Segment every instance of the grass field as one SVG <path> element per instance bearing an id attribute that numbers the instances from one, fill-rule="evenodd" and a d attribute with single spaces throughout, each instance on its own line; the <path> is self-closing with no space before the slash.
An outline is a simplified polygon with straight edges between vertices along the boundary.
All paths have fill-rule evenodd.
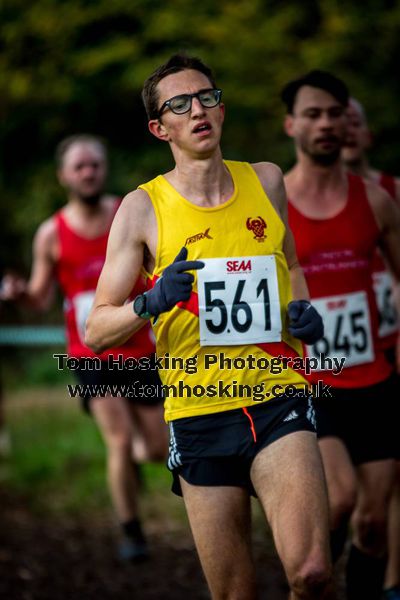
<path id="1" fill-rule="evenodd" d="M 102 440 L 92 419 L 81 411 L 77 400 L 68 397 L 65 386 L 45 387 L 33 386 L 29 388 L 15 388 L 5 393 L 6 419 L 12 442 L 12 451 L 8 459 L 0 461 L 0 483 L 9 490 L 25 498 L 32 510 L 38 513 L 61 513 L 76 514 L 112 511 L 105 480 L 105 452 Z M 155 518 L 167 512 L 179 520 L 183 519 L 183 503 L 169 492 L 170 476 L 164 465 L 148 464 L 142 466 L 144 478 L 143 507 L 146 516 Z"/>

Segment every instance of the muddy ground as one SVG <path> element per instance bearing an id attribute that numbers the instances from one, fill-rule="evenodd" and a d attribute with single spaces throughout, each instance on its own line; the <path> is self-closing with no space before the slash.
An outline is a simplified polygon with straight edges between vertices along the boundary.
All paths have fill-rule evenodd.
<path id="1" fill-rule="evenodd" d="M 17 499 L 2 491 L 0 495 L 0 598 L 6 600 L 67 600 L 71 599 L 122 600 L 148 600 L 152 599 L 197 600 L 209 598 L 190 534 L 184 525 L 179 529 L 157 532 L 154 524 L 150 528 L 149 540 L 151 545 L 152 557 L 148 562 L 138 565 L 123 565 L 114 557 L 117 540 L 114 524 L 106 519 L 70 518 L 41 517 L 31 512 L 22 497 Z M 254 547 L 261 593 L 260 597 L 272 600 L 282 600 L 287 597 L 286 586 L 280 564 L 275 555 L 268 534 L 255 532 Z"/>

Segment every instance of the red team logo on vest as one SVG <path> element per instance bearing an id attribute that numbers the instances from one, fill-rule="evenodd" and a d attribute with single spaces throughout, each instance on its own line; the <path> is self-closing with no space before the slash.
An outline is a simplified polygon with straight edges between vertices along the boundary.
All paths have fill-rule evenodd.
<path id="1" fill-rule="evenodd" d="M 264 235 L 264 231 L 267 226 L 263 218 L 259 216 L 259 217 L 252 219 L 249 216 L 246 223 L 247 229 L 254 233 L 254 237 L 258 242 L 262 242 L 266 239 L 266 235 Z"/>

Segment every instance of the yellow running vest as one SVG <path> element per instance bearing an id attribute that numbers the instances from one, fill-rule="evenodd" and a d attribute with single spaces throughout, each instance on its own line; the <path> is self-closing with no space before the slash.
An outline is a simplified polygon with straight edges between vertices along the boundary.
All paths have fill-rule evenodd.
<path id="1" fill-rule="evenodd" d="M 155 210 L 158 228 L 158 243 L 153 274 L 147 274 L 150 287 L 155 284 L 165 268 L 172 263 L 181 248 L 187 246 L 189 260 L 203 260 L 207 267 L 196 272 L 192 295 L 188 302 L 180 303 L 168 312 L 162 313 L 153 325 L 157 346 L 157 355 L 161 360 L 160 378 L 168 391 L 165 403 L 165 417 L 167 421 L 184 417 L 209 414 L 249 406 L 256 402 L 266 401 L 283 392 L 283 386 L 290 384 L 303 389 L 306 382 L 299 371 L 292 369 L 284 357 L 291 361 L 302 356 L 302 343 L 287 332 L 287 305 L 292 298 L 288 267 L 282 248 L 286 228 L 264 191 L 254 170 L 248 162 L 224 161 L 234 181 L 234 193 L 228 202 L 213 208 L 197 206 L 182 197 L 162 175 L 139 187 L 148 193 Z"/>

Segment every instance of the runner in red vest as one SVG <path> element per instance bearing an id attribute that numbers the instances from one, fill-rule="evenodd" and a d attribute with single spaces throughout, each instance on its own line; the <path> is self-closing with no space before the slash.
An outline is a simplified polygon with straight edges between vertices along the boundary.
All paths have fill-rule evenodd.
<path id="1" fill-rule="evenodd" d="M 372 136 L 368 126 L 366 115 L 363 107 L 356 99 L 352 98 L 346 111 L 348 119 L 347 134 L 341 155 L 348 170 L 365 178 L 374 181 L 383 187 L 393 199 L 400 203 L 400 180 L 392 176 L 371 167 L 368 160 L 367 152 L 371 145 Z M 379 313 L 379 342 L 385 350 L 386 355 L 400 374 L 400 346 L 397 328 L 397 317 L 393 295 L 393 285 L 392 278 L 382 258 L 381 253 L 377 250 L 374 257 L 373 266 L 373 273 L 374 285 Z M 396 467 L 397 475 L 389 512 L 389 526 L 388 530 L 389 554 L 385 585 L 385 597 L 392 600 L 400 600 L 400 438 L 397 434 L 393 440 L 397 443 L 396 452 L 397 463 Z M 400 381 L 397 378 L 397 389 Z"/>
<path id="2" fill-rule="evenodd" d="M 83 409 L 93 414 L 107 448 L 107 471 L 111 497 L 124 534 L 120 549 L 121 558 L 135 560 L 146 558 L 148 552 L 146 542 L 138 516 L 137 493 L 138 489 L 137 472 L 131 451 L 138 440 L 136 448 L 142 459 L 161 460 L 167 455 L 167 431 L 163 418 L 162 398 L 159 387 L 159 380 L 155 369 L 142 369 L 128 370 L 123 364 L 125 359 L 146 357 L 147 366 L 151 365 L 154 347 L 149 326 L 145 326 L 120 347 L 112 349 L 100 355 L 96 355 L 83 343 L 85 323 L 93 301 L 96 285 L 105 260 L 108 236 L 112 221 L 120 203 L 119 198 L 103 193 L 107 170 L 107 158 L 105 145 L 98 138 L 85 135 L 77 135 L 64 140 L 57 148 L 58 177 L 68 196 L 68 203 L 40 226 L 34 240 L 32 273 L 29 282 L 8 276 L 3 280 L 2 293 L 3 299 L 21 299 L 40 310 L 46 310 L 51 304 L 55 285 L 58 281 L 65 298 L 64 305 L 69 356 L 79 359 L 78 378 L 83 385 L 132 384 L 131 398 L 108 395 L 104 397 L 93 397 L 88 389 L 82 397 Z M 140 280 L 132 291 L 133 297 L 144 291 L 144 283 Z M 155 393 L 141 397 L 139 386 L 146 386 Z M 91 359 L 97 356 L 101 359 L 101 369 L 91 368 L 95 363 Z M 109 369 L 109 356 L 113 358 L 114 369 Z M 139 363 L 131 360 L 131 365 Z"/>
<path id="3" fill-rule="evenodd" d="M 299 79 L 291 82 L 283 90 L 282 97 L 287 107 L 285 127 L 287 133 L 295 142 L 297 161 L 285 178 L 289 201 L 289 222 L 295 238 L 299 261 L 304 271 L 312 300 L 324 318 L 325 334 L 323 339 L 306 351 L 315 362 L 311 380 L 331 385 L 332 398 L 316 398 L 317 428 L 326 475 L 331 508 L 332 553 L 335 560 L 340 554 L 346 538 L 348 520 L 352 514 L 353 538 L 347 568 L 347 596 L 349 600 L 380 598 L 385 565 L 388 501 L 394 476 L 394 452 L 391 431 L 393 416 L 393 390 L 390 377 L 392 369 L 377 341 L 378 316 L 371 276 L 371 265 L 375 248 L 380 245 L 396 275 L 400 279 L 400 252 L 397 242 L 400 225 L 400 213 L 393 202 L 381 188 L 356 176 L 347 174 L 340 159 L 340 151 L 346 134 L 348 93 L 345 84 L 329 73 L 314 71 Z M 336 375 L 330 369 L 329 359 L 345 358 L 344 369 Z"/>
<path id="4" fill-rule="evenodd" d="M 341 153 L 342 158 L 348 170 L 369 180 L 374 181 L 380 185 L 394 198 L 400 201 L 400 179 L 372 167 L 369 163 L 367 152 L 370 148 L 372 144 L 372 134 L 369 128 L 364 108 L 360 102 L 354 98 L 350 98 L 346 113 L 348 118 L 347 133 Z"/>
<path id="5" fill-rule="evenodd" d="M 351 172 L 378 184 L 386 190 L 392 198 L 400 204 L 400 181 L 394 177 L 371 167 L 366 152 L 371 145 L 372 135 L 368 126 L 363 106 L 355 99 L 351 97 L 346 113 L 348 120 L 346 139 L 342 149 L 341 155 L 347 169 Z M 398 326 L 394 301 L 392 297 L 392 279 L 378 249 L 375 254 L 373 266 L 374 280 L 374 285 L 379 313 L 379 342 L 385 350 L 389 350 L 388 357 L 391 361 L 396 362 L 394 353 L 397 341 Z M 398 361 L 398 368 L 400 371 L 400 355 Z"/>

